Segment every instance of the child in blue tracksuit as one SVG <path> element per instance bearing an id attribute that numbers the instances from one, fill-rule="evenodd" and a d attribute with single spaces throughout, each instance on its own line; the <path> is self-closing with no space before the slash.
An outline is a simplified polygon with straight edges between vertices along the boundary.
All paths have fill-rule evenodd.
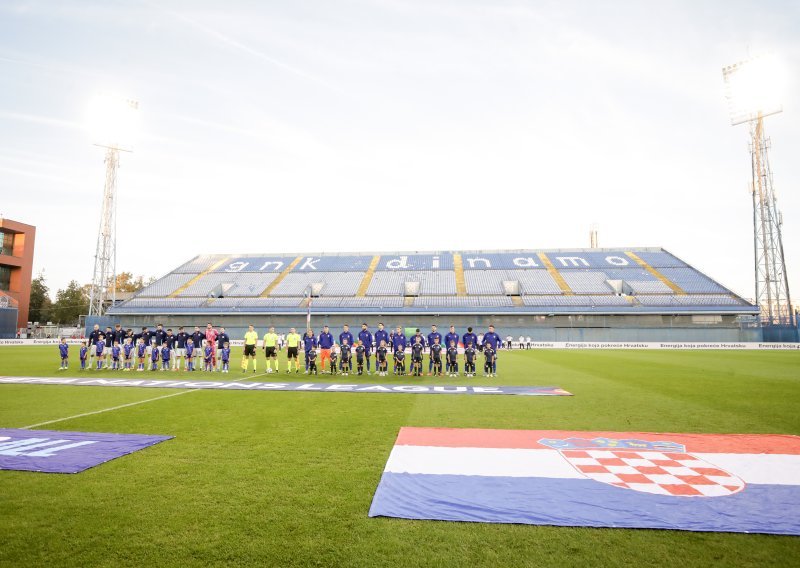
<path id="1" fill-rule="evenodd" d="M 136 351 L 138 364 L 137 371 L 145 371 L 146 345 L 143 339 L 139 337 L 137 344 Z"/>
<path id="2" fill-rule="evenodd" d="M 95 355 L 97 362 L 97 370 L 102 369 L 104 360 L 103 353 L 105 348 L 105 344 L 104 337 L 101 335 L 95 345 Z"/>
<path id="3" fill-rule="evenodd" d="M 195 346 L 193 341 L 191 338 L 187 340 L 186 347 L 186 371 L 194 371 L 194 362 L 193 364 Z"/>
<path id="4" fill-rule="evenodd" d="M 169 345 L 165 342 L 162 347 L 161 352 L 162 363 L 162 367 L 161 371 L 169 371 L 170 367 L 171 351 Z"/>
<path id="5" fill-rule="evenodd" d="M 131 338 L 126 338 L 123 347 L 123 359 L 124 365 L 123 371 L 130 371 L 132 367 L 132 354 L 134 346 L 131 342 Z"/>
<path id="6" fill-rule="evenodd" d="M 227 374 L 229 371 L 230 348 L 229 343 L 226 342 L 221 352 L 222 372 Z"/>
<path id="7" fill-rule="evenodd" d="M 207 343 L 204 352 L 204 371 L 213 372 L 213 346 L 211 343 Z"/>
<path id="8" fill-rule="evenodd" d="M 151 351 L 151 371 L 155 371 L 158 370 L 158 365 L 159 357 L 160 353 L 158 348 L 153 344 Z"/>
<path id="9" fill-rule="evenodd" d="M 66 370 L 68 367 L 68 354 L 69 346 L 66 342 L 66 338 L 62 338 L 60 343 L 58 347 L 59 347 L 59 351 L 61 359 L 61 365 L 59 370 Z"/>
<path id="10" fill-rule="evenodd" d="M 121 348 L 118 342 L 115 342 L 112 347 L 111 351 L 112 365 L 112 370 L 118 370 L 119 368 Z"/>
<path id="11" fill-rule="evenodd" d="M 87 346 L 87 342 L 83 341 L 79 352 L 79 356 L 81 368 L 81 370 L 86 370 L 86 364 L 89 350 Z"/>

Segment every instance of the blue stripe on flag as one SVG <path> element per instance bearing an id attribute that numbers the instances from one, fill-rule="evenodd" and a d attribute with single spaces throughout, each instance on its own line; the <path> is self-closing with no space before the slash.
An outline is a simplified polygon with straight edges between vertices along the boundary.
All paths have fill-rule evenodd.
<path id="1" fill-rule="evenodd" d="M 384 472 L 373 500 L 369 515 L 417 519 L 569 526 L 672 529 L 699 531 L 747 532 L 792 535 L 800 535 L 800 485 L 762 485 L 750 484 L 740 493 L 719 497 L 679 497 L 651 494 L 616 487 L 592 480 L 391 473 Z"/>

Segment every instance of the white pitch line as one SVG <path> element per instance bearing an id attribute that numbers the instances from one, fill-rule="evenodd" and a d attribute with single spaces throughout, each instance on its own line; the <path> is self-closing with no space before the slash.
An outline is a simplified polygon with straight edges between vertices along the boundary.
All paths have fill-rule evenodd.
<path id="1" fill-rule="evenodd" d="M 45 425 L 68 420 L 115 410 L 167 398 L 177 396 L 191 392 L 197 392 L 203 389 L 194 389 L 190 390 L 186 390 L 145 400 L 125 404 L 95 411 L 83 413 L 63 418 L 42 422 L 31 425 L 21 427 L 21 429 L 30 429 Z"/>

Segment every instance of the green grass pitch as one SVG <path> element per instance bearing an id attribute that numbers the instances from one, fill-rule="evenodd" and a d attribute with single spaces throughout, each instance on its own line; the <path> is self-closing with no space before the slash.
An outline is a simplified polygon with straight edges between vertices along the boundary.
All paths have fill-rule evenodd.
<path id="1" fill-rule="evenodd" d="M 75 475 L 0 471 L 0 565 L 5 566 L 503 566 L 797 566 L 800 561 L 800 537 L 645 530 L 598 529 L 419 521 L 367 517 L 369 505 L 399 428 L 408 426 L 680 432 L 800 434 L 800 352 L 646 351 L 501 351 L 496 379 L 381 378 L 378 382 L 562 386 L 574 397 L 446 396 L 202 390 L 47 425 L 44 429 L 175 435 L 174 439 Z M 0 427 L 21 427 L 175 393 L 172 389 L 149 389 L 0 384 Z M 79 376 L 75 346 L 70 370 L 59 373 L 57 347 L 0 347 L 0 376 Z M 105 376 L 174 379 L 177 373 L 101 373 Z M 222 379 L 242 380 L 235 351 L 231 373 Z M 195 372 L 191 378 L 221 380 L 221 376 Z M 375 377 L 350 377 L 337 382 L 367 382 Z M 275 376 L 258 376 L 255 381 L 275 380 Z M 328 382 L 332 377 L 318 376 L 314 382 Z"/>

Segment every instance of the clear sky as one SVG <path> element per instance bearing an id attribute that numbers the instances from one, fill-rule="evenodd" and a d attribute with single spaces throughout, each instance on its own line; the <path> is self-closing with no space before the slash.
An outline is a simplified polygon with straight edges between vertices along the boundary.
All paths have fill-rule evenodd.
<path id="1" fill-rule="evenodd" d="M 785 220 L 784 240 L 792 290 L 800 293 L 800 3 L 787 1 L 623 2 L 384 0 L 271 2 L 2 0 L 0 14 L 0 214 L 37 226 L 35 273 L 43 269 L 52 289 L 91 280 L 104 177 L 103 154 L 85 130 L 88 101 L 98 92 L 116 92 L 140 101 L 141 132 L 134 153 L 123 155 L 119 174 L 118 269 L 158 277 L 199 253 L 588 247 L 590 226 L 597 222 L 601 247 L 663 246 L 745 297 L 753 296 L 752 220 L 747 126 L 730 127 L 720 68 L 755 53 L 774 51 L 784 62 L 788 74 L 783 113 L 767 120 L 775 185 Z"/>

